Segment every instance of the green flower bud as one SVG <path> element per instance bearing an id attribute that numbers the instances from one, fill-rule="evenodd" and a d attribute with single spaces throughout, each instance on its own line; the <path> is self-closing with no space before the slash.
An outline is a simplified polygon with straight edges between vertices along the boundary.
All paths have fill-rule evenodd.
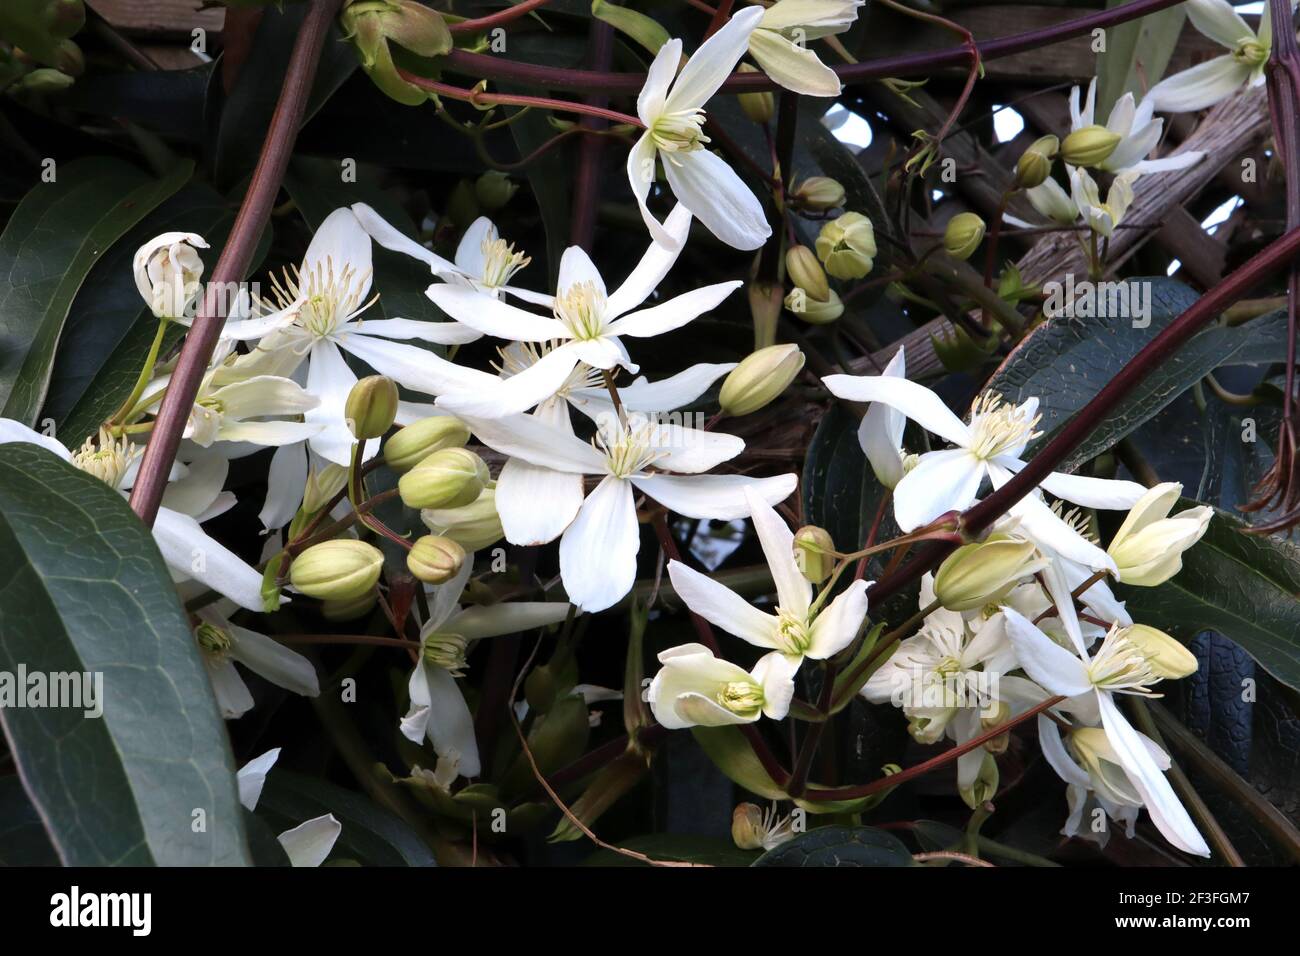
<path id="1" fill-rule="evenodd" d="M 745 358 L 727 376 L 720 391 L 719 400 L 720 407 L 728 415 L 737 416 L 750 414 L 764 407 L 781 395 L 803 368 L 805 358 L 803 353 L 793 344 L 771 346 L 755 352 Z"/>
<path id="2" fill-rule="evenodd" d="M 475 196 L 480 206 L 488 212 L 496 211 L 505 206 L 519 189 L 519 185 L 515 183 L 502 171 L 490 170 L 481 175 L 475 182 Z"/>
<path id="3" fill-rule="evenodd" d="M 372 590 L 378 581 L 383 565 L 383 554 L 372 545 L 353 539 L 337 539 L 315 545 L 307 549 L 294 560 L 290 568 L 290 581 L 294 588 L 309 596 L 323 600 L 343 601 L 356 600 Z"/>
<path id="4" fill-rule="evenodd" d="M 340 622 L 353 621 L 369 614 L 378 602 L 376 592 L 372 589 L 355 598 L 347 600 L 326 600 L 321 607 L 321 613 L 324 618 L 332 622 Z"/>
<path id="5" fill-rule="evenodd" d="M 965 803 L 972 809 L 977 809 L 991 800 L 996 794 L 1000 778 L 996 761 L 992 755 L 986 751 L 983 755 L 983 761 L 976 778 L 970 786 L 960 788 L 960 794 Z"/>
<path id="6" fill-rule="evenodd" d="M 383 450 L 385 461 L 393 470 L 402 473 L 407 472 L 435 452 L 450 447 L 461 447 L 469 440 L 470 430 L 463 422 L 451 415 L 435 415 L 418 421 L 402 428 L 386 441 Z"/>
<path id="7" fill-rule="evenodd" d="M 455 541 L 445 537 L 430 535 L 425 535 L 418 539 L 407 556 L 407 566 L 411 573 L 422 582 L 429 584 L 441 584 L 453 578 L 461 568 L 466 558 L 465 549 Z"/>
<path id="8" fill-rule="evenodd" d="M 817 212 L 823 212 L 843 205 L 846 195 L 843 186 L 836 180 L 823 176 L 814 176 L 801 181 L 790 193 L 790 203 L 801 209 Z"/>
<path id="9" fill-rule="evenodd" d="M 1144 624 L 1135 624 L 1121 630 L 1121 636 L 1140 652 L 1153 673 L 1163 679 L 1180 679 L 1195 673 L 1198 668 L 1197 658 L 1183 644 L 1164 632 Z"/>
<path id="10" fill-rule="evenodd" d="M 844 307 L 842 300 L 833 289 L 829 290 L 828 301 L 820 302 L 810 297 L 800 288 L 795 288 L 786 296 L 784 303 L 786 308 L 807 323 L 815 325 L 824 325 L 835 321 L 843 315 Z"/>
<path id="11" fill-rule="evenodd" d="M 1004 724 L 1010 719 L 1012 714 L 1010 705 L 1004 701 L 999 701 L 992 708 L 992 713 L 981 712 L 980 719 L 981 729 L 986 732 Z M 983 749 L 992 754 L 1000 754 L 1005 752 L 1009 747 L 1010 732 L 1005 732 L 983 743 Z"/>
<path id="12" fill-rule="evenodd" d="M 943 242 L 946 253 L 955 259 L 964 260 L 971 256 L 985 236 L 985 223 L 981 217 L 971 212 L 964 212 L 953 217 L 946 226 Z"/>
<path id="13" fill-rule="evenodd" d="M 825 529 L 810 525 L 800 528 L 794 535 L 794 553 L 796 564 L 805 578 L 816 585 L 828 579 L 836 563 L 832 553 L 835 551 L 833 539 Z"/>
<path id="14" fill-rule="evenodd" d="M 349 469 L 333 462 L 324 466 L 318 474 L 314 469 L 310 472 L 305 486 L 302 511 L 308 514 L 314 514 L 322 509 L 345 485 Z"/>
<path id="15" fill-rule="evenodd" d="M 755 332 L 755 349 L 762 348 L 774 344 L 777 327 L 782 307 L 782 290 L 780 285 L 756 279 L 747 284 L 747 296 L 753 325 Z"/>
<path id="16" fill-rule="evenodd" d="M 399 479 L 399 494 L 405 505 L 414 508 L 452 508 L 470 504 L 480 495 L 489 477 L 486 465 L 479 456 L 465 448 L 454 447 L 440 450 L 427 457 Z"/>
<path id="17" fill-rule="evenodd" d="M 813 251 L 802 245 L 793 245 L 786 251 L 785 262 L 787 273 L 794 284 L 805 291 L 809 297 L 820 302 L 828 302 L 830 295 L 830 291 L 826 275 Z"/>
<path id="18" fill-rule="evenodd" d="M 1061 144 L 1060 153 L 1063 160 L 1070 165 L 1084 167 L 1097 166 L 1105 161 L 1114 151 L 1122 139 L 1121 135 L 1112 132 L 1105 127 L 1094 124 L 1070 133 Z"/>
<path id="19" fill-rule="evenodd" d="M 38 94 L 57 92 L 68 88 L 75 82 L 74 77 L 53 68 L 39 68 L 27 74 L 10 88 L 16 92 L 28 92 Z"/>
<path id="20" fill-rule="evenodd" d="M 455 541 L 469 552 L 480 550 L 500 540 L 504 535 L 500 518 L 495 505 L 495 483 L 489 483 L 475 501 L 468 505 L 455 508 L 435 509 L 426 509 L 421 512 L 421 519 L 434 533 Z"/>
<path id="21" fill-rule="evenodd" d="M 413 0 L 358 0 L 347 6 L 339 18 L 346 37 L 352 41 L 358 52 L 362 67 L 376 85 L 389 97 L 405 105 L 419 105 L 429 97 L 425 91 L 403 79 L 398 73 L 389 41 L 419 57 L 435 57 L 446 53 L 452 47 L 452 38 L 440 14 Z"/>
<path id="22" fill-rule="evenodd" d="M 758 124 L 766 124 L 772 120 L 775 110 L 774 94 L 770 91 L 743 93 L 738 96 L 742 110 L 751 121 Z M 741 63 L 737 69 L 742 73 L 754 73 L 759 72 L 756 68 L 746 63 Z"/>
<path id="23" fill-rule="evenodd" d="M 871 270 L 877 250 L 872 222 L 865 216 L 855 212 L 848 212 L 822 226 L 815 244 L 817 255 L 831 276 L 844 280 L 864 278 Z"/>
<path id="24" fill-rule="evenodd" d="M 1020 579 L 1041 569 L 1046 563 L 1038 553 L 1033 542 L 1023 538 L 993 535 L 986 540 L 965 545 L 957 549 L 944 560 L 934 578 L 934 594 L 944 607 L 953 611 L 971 610 L 998 601 L 1013 589 Z"/>
<path id="25" fill-rule="evenodd" d="M 1022 155 L 1017 163 L 1014 182 L 1017 188 L 1030 189 L 1039 186 L 1047 179 L 1051 171 L 1052 161 L 1059 151 L 1060 145 L 1059 139 L 1053 135 L 1047 135 L 1034 142 Z"/>
<path id="26" fill-rule="evenodd" d="M 397 411 L 399 398 L 396 384 L 386 376 L 374 375 L 359 379 L 349 392 L 345 406 L 345 418 L 352 434 L 360 441 L 382 437 L 393 424 Z"/>

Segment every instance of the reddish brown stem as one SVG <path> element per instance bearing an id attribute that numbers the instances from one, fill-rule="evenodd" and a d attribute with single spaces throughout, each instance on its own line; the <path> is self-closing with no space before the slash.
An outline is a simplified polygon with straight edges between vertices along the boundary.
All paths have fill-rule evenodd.
<path id="1" fill-rule="evenodd" d="M 255 250 L 270 217 L 303 118 L 325 37 L 342 0 L 313 0 L 291 53 L 277 104 L 260 155 L 232 230 L 209 280 L 203 302 L 187 336 L 149 438 L 130 499 L 131 507 L 146 525 L 153 526 L 168 476 L 203 376 L 225 320 L 221 307 L 228 284 L 242 281 L 250 268 Z"/>
<path id="2" fill-rule="evenodd" d="M 479 32 L 511 22 L 546 4 L 550 0 L 522 0 L 524 1 L 493 14 L 479 18 L 447 24 L 448 30 L 453 34 L 460 33 Z"/>

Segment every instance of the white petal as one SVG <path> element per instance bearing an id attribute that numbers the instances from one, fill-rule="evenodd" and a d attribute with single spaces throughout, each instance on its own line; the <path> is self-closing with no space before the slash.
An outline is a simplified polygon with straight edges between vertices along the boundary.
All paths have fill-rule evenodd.
<path id="1" fill-rule="evenodd" d="M 1227 0 L 1189 0 L 1186 6 L 1188 17 L 1197 30 L 1220 45 L 1232 50 L 1244 40 L 1255 39 L 1255 33 L 1237 13 Z"/>
<path id="2" fill-rule="evenodd" d="M 432 284 L 426 291 L 427 297 L 450 317 L 482 333 L 509 340 L 533 342 L 544 342 L 554 339 L 567 339 L 571 337 L 567 328 L 555 318 L 537 315 L 470 288 L 451 284 Z"/>
<path id="3" fill-rule="evenodd" d="M 278 835 L 278 839 L 293 867 L 320 867 L 333 849 L 342 828 L 338 820 L 330 813 L 307 821 Z"/>
<path id="4" fill-rule="evenodd" d="M 472 419 L 467 422 L 473 433 L 485 444 L 504 455 L 520 458 L 533 464 L 575 474 L 606 474 L 608 470 L 605 458 L 590 445 L 568 432 L 539 420 L 536 416 L 522 414 L 491 420 Z"/>
<path id="5" fill-rule="evenodd" d="M 490 605 L 473 606 L 451 616 L 444 625 L 447 630 L 471 640 L 483 639 L 527 631 L 546 626 L 561 623 L 567 618 L 570 608 L 568 602 L 550 601 L 527 602 L 509 601 Z"/>
<path id="6" fill-rule="evenodd" d="M 898 410 L 930 432 L 960 447 L 966 446 L 971 440 L 968 427 L 947 407 L 939 396 L 927 388 L 904 378 L 892 376 L 855 376 L 839 374 L 824 377 L 822 381 L 833 395 L 850 401 L 863 402 L 880 402 Z"/>
<path id="7" fill-rule="evenodd" d="M 570 601 L 584 611 L 595 612 L 612 606 L 631 590 L 635 577 L 640 537 L 631 483 L 608 475 L 591 493 L 562 537 L 560 547 L 560 568 L 565 589 Z"/>
<path id="8" fill-rule="evenodd" d="M 1133 171 L 1143 175 L 1164 172 L 1176 171 L 1190 167 L 1200 162 L 1204 158 L 1205 153 L 1193 149 L 1162 158 L 1145 160 L 1137 163 L 1131 167 Z"/>
<path id="9" fill-rule="evenodd" d="M 607 329 L 608 335 L 627 335 L 635 337 L 650 337 L 682 327 L 701 315 L 714 309 L 733 291 L 743 284 L 739 281 L 730 281 L 699 288 L 675 297 L 648 309 L 630 313 L 612 322 Z"/>
<path id="10" fill-rule="evenodd" d="M 673 240 L 668 244 L 652 241 L 640 261 L 622 284 L 607 298 L 606 314 L 609 319 L 616 318 L 637 307 L 652 294 L 676 261 L 685 243 L 693 217 L 688 209 L 679 203 L 672 210 L 663 222 L 663 228 Z"/>
<path id="11" fill-rule="evenodd" d="M 986 470 L 984 463 L 962 448 L 925 453 L 918 462 L 901 480 L 894 490 L 895 519 L 903 532 L 909 532 L 930 522 L 949 511 L 966 509 L 975 501 Z"/>
<path id="12" fill-rule="evenodd" d="M 743 492 L 750 487 L 767 503 L 774 504 L 788 497 L 798 483 L 794 474 L 765 478 L 755 478 L 737 475 L 706 475 L 676 476 L 657 474 L 636 476 L 631 480 L 636 487 L 669 509 L 684 516 L 705 519 L 737 519 L 750 516 L 750 507 Z"/>
<path id="13" fill-rule="evenodd" d="M 878 480 L 886 487 L 894 489 L 903 476 L 903 461 L 901 445 L 906 423 L 906 416 L 892 406 L 874 401 L 869 406 L 861 421 L 858 431 L 859 443 Z M 905 351 L 901 345 L 884 370 L 882 376 L 902 379 L 906 378 Z"/>
<path id="14" fill-rule="evenodd" d="M 274 748 L 247 763 L 236 772 L 240 803 L 247 809 L 251 811 L 255 809 L 265 783 L 266 777 L 278 758 L 281 748 Z"/>
<path id="15" fill-rule="evenodd" d="M 763 612 L 720 583 L 674 559 L 668 563 L 668 572 L 675 591 L 688 608 L 716 626 L 756 646 L 773 649 L 778 646 L 775 639 L 776 617 Z"/>
<path id="16" fill-rule="evenodd" d="M 1114 560 L 1103 550 L 1082 536 L 1058 515 L 1034 492 L 1021 499 L 1010 510 L 1010 514 L 1020 520 L 1024 532 L 1045 548 L 1055 552 L 1061 556 L 1095 570 L 1117 571 Z M 1002 477 L 1006 472 L 991 471 L 995 489 L 1005 482 Z"/>
<path id="17" fill-rule="evenodd" d="M 206 533 L 194 519 L 166 508 L 160 508 L 153 527 L 153 536 L 166 563 L 180 574 L 199 581 L 244 608 L 260 612 L 262 608 L 261 588 L 262 575 Z"/>
<path id="18" fill-rule="evenodd" d="M 647 204 L 647 198 L 656 177 L 656 159 L 657 151 L 648 130 L 629 151 L 626 166 L 629 182 L 645 223 L 654 241 L 670 248 L 676 245 L 680 245 L 650 211 Z"/>
<path id="19" fill-rule="evenodd" d="M 185 477 L 167 483 L 161 503 L 168 509 L 197 518 L 208 510 L 219 496 L 229 471 L 229 461 L 221 455 L 206 453 L 190 461 Z"/>
<path id="20" fill-rule="evenodd" d="M 1040 483 L 1043 489 L 1055 496 L 1085 507 L 1110 510 L 1126 510 L 1138 502 L 1147 491 L 1146 487 L 1131 481 L 1098 478 L 1052 472 Z"/>
<path id="21" fill-rule="evenodd" d="M 464 777 L 480 776 L 481 768 L 472 716 L 454 677 L 440 667 L 425 665 L 429 694 L 429 716 L 428 733 L 436 753 L 442 758 L 457 753 L 460 759 L 459 770 Z"/>
<path id="22" fill-rule="evenodd" d="M 390 319 L 372 319 L 357 324 L 356 330 L 362 334 L 400 340 L 416 339 L 436 344 L 464 344 L 479 340 L 484 333 L 458 322 L 431 321 L 394 318 Z"/>
<path id="23" fill-rule="evenodd" d="M 331 212 L 316 231 L 304 256 L 301 272 L 305 275 L 320 269 L 322 275 L 333 274 L 338 284 L 345 269 L 351 269 L 350 277 L 346 285 L 359 303 L 368 299 L 372 275 L 372 253 L 371 240 L 350 208 L 342 207 Z"/>
<path id="24" fill-rule="evenodd" d="M 1068 697 L 1089 693 L 1092 688 L 1085 666 L 1079 658 L 1056 643 L 1036 626 L 1013 608 L 1003 607 L 1008 635 L 1015 649 L 1020 665 L 1031 678 L 1053 694 Z"/>
<path id="25" fill-rule="evenodd" d="M 728 76 L 748 47 L 750 35 L 757 26 L 764 13 L 762 7 L 750 6 L 736 13 L 711 37 L 700 46 L 682 69 L 668 95 L 665 108 L 670 111 L 700 108 L 709 100 Z"/>
<path id="26" fill-rule="evenodd" d="M 574 519 L 583 501 L 583 479 L 580 474 L 558 471 L 532 464 L 520 458 L 510 458 L 501 469 L 495 491 L 495 504 L 507 540 L 516 545 L 529 546 L 550 542 L 560 535 Z"/>
<path id="27" fill-rule="evenodd" d="M 626 410 L 657 413 L 675 410 L 695 402 L 720 378 L 735 368 L 738 363 L 699 363 L 677 374 L 653 383 L 642 377 L 619 389 L 620 398 Z M 608 398 L 607 393 L 592 390 L 588 392 L 584 390 L 574 404 L 588 397 L 597 398 Z"/>
<path id="28" fill-rule="evenodd" d="M 788 715 L 790 704 L 795 693 L 794 676 L 802 660 L 798 657 L 790 657 L 774 650 L 760 659 L 752 670 L 752 677 L 763 687 L 764 695 L 763 715 L 773 720 L 782 720 Z"/>
<path id="29" fill-rule="evenodd" d="M 730 434 L 711 432 L 669 424 L 657 425 L 649 446 L 663 456 L 654 463 L 658 469 L 679 473 L 693 474 L 707 471 L 739 455 L 745 448 L 744 440 Z"/>
<path id="30" fill-rule="evenodd" d="M 477 280 L 483 277 L 486 263 L 485 252 L 485 245 L 498 239 L 498 230 L 489 218 L 481 216 L 474 220 L 462 236 L 455 253 L 455 266 L 462 274 Z"/>
<path id="31" fill-rule="evenodd" d="M 319 455 L 340 465 L 349 465 L 355 438 L 347 427 L 344 411 L 347 396 L 357 379 L 332 341 L 322 339 L 313 344 L 310 355 L 306 386 L 308 391 L 321 400 L 319 405 L 304 414 L 305 422 L 321 426 L 323 430 L 309 439 L 310 448 Z"/>
<path id="32" fill-rule="evenodd" d="M 650 124 L 663 110 L 669 88 L 681 62 L 682 48 L 682 40 L 673 37 L 663 45 L 654 58 L 647 72 L 647 78 L 638 96 L 637 106 L 638 116 L 643 122 Z"/>
<path id="33" fill-rule="evenodd" d="M 27 426 L 15 420 L 0 417 L 0 444 L 15 443 L 29 443 L 37 445 L 54 454 L 66 462 L 72 458 L 70 453 L 64 445 L 52 437 L 35 431 Z"/>
<path id="34" fill-rule="evenodd" d="M 862 580 L 856 580 L 815 617 L 811 630 L 812 641 L 806 652 L 807 657 L 818 660 L 827 659 L 845 648 L 852 642 L 866 617 L 868 601 L 865 592 L 870 583 Z"/>
<path id="35" fill-rule="evenodd" d="M 557 288 L 561 296 L 572 287 L 581 283 L 588 283 L 594 286 L 601 296 L 606 296 L 606 289 L 604 281 L 599 271 L 585 251 L 579 246 L 570 246 L 563 251 L 558 272 Z"/>
<path id="36" fill-rule="evenodd" d="M 774 31 L 764 29 L 753 32 L 749 41 L 749 50 L 765 73 L 785 89 L 802 94 L 817 97 L 837 97 L 842 89 L 841 81 L 835 72 L 824 64 L 809 46 L 797 43 Z"/>
<path id="37" fill-rule="evenodd" d="M 308 473 L 306 446 L 299 444 L 278 447 L 272 457 L 267 478 L 267 495 L 259 517 L 266 532 L 282 527 L 292 519 L 302 500 Z"/>
<path id="38" fill-rule="evenodd" d="M 355 203 L 350 208 L 360 224 L 373 240 L 386 249 L 404 254 L 424 262 L 429 265 L 432 272 L 439 273 L 456 270 L 456 265 L 427 249 L 391 225 L 371 207 L 364 203 Z"/>
<path id="39" fill-rule="evenodd" d="M 589 343 L 570 343 L 550 351 L 538 361 L 520 373 L 504 378 L 495 378 L 483 383 L 471 392 L 456 390 L 440 395 L 437 406 L 459 416 L 485 419 L 499 418 L 524 412 L 552 398 L 566 382 L 580 359 L 580 351 L 576 346 Z"/>
<path id="40" fill-rule="evenodd" d="M 439 395 L 453 391 L 473 390 L 495 382 L 496 376 L 450 362 L 430 350 L 364 334 L 360 328 L 346 333 L 339 338 L 339 344 L 351 354 L 364 361 L 378 373 L 388 376 L 403 387 L 428 394 Z"/>
<path id="41" fill-rule="evenodd" d="M 747 488 L 745 494 L 753 523 L 776 586 L 780 609 L 800 617 L 806 616 L 811 604 L 812 585 L 801 573 L 794 557 L 794 535 L 782 517 L 765 501 L 752 490 Z"/>
<path id="42" fill-rule="evenodd" d="M 215 662 L 205 657 L 205 662 L 216 701 L 223 719 L 237 719 L 253 708 L 254 702 L 247 687 L 232 661 L 224 658 Z"/>
<path id="43" fill-rule="evenodd" d="M 1047 714 L 1041 713 L 1037 716 L 1037 724 L 1040 746 L 1048 763 L 1066 783 L 1085 789 L 1091 789 L 1091 781 L 1087 773 L 1070 756 L 1063 743 L 1057 724 Z"/>
<path id="44" fill-rule="evenodd" d="M 1251 66 L 1236 62 L 1230 54 L 1209 60 L 1166 78 L 1155 85 L 1148 93 L 1156 109 L 1166 112 L 1192 112 L 1211 106 L 1230 96 L 1250 81 Z"/>
<path id="45" fill-rule="evenodd" d="M 314 697 L 320 695 L 318 677 L 311 662 L 302 655 L 262 634 L 231 624 L 228 630 L 232 636 L 231 656 L 244 665 L 275 685 L 300 695 Z"/>
<path id="46" fill-rule="evenodd" d="M 1098 692 L 1097 698 L 1106 734 L 1130 779 L 1141 795 L 1152 821 L 1169 842 L 1186 852 L 1205 857 L 1210 856 L 1210 850 L 1164 775 L 1156 764 L 1147 746 L 1121 713 L 1109 694 Z"/>
<path id="47" fill-rule="evenodd" d="M 677 199 L 721 241 L 739 250 L 753 250 L 763 245 L 771 234 L 771 229 L 759 200 L 739 176 L 724 160 L 704 149 L 673 154 L 664 165 L 666 177 Z"/>

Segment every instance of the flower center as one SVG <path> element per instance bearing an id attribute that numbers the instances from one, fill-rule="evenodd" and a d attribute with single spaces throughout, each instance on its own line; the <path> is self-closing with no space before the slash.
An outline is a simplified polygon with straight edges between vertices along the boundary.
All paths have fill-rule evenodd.
<path id="1" fill-rule="evenodd" d="M 1000 395 L 986 392 L 978 398 L 973 409 L 970 424 L 973 435 L 969 451 L 979 459 L 988 460 L 1010 452 L 1019 453 L 1028 442 L 1042 433 L 1032 431 L 1042 416 L 1028 417 L 1020 407 L 1004 403 Z"/>
<path id="2" fill-rule="evenodd" d="M 607 429 L 598 429 L 592 445 L 605 457 L 610 474 L 622 479 L 642 471 L 663 456 L 663 452 L 656 448 L 653 441 L 656 431 L 655 423 L 647 422 L 642 424 L 630 423 L 626 426 L 620 423 L 612 435 L 606 435 Z"/>
<path id="3" fill-rule="evenodd" d="M 1253 66 L 1258 66 L 1266 62 L 1270 54 L 1269 45 L 1264 44 L 1253 38 L 1241 41 L 1232 53 L 1233 59 L 1241 63 Z"/>
<path id="4" fill-rule="evenodd" d="M 481 281 L 483 285 L 495 289 L 505 286 L 516 273 L 531 262 L 531 258 L 519 251 L 515 250 L 513 245 L 500 238 L 484 240 L 481 246 L 484 261 Z"/>
<path id="5" fill-rule="evenodd" d="M 811 644 L 811 635 L 806 616 L 797 616 L 787 611 L 778 608 L 777 617 L 777 642 L 779 650 L 788 656 L 801 656 Z"/>
<path id="6" fill-rule="evenodd" d="M 224 659 L 233 644 L 230 635 L 226 630 L 208 622 L 202 622 L 195 629 L 195 637 L 199 647 L 205 654 L 218 659 Z"/>
<path id="7" fill-rule="evenodd" d="M 365 303 L 361 301 L 362 289 L 369 276 L 369 270 L 363 275 L 348 263 L 337 269 L 328 256 L 305 274 L 295 268 L 286 269 L 282 282 L 272 275 L 272 285 L 277 309 L 284 309 L 301 300 L 295 322 L 314 338 L 325 338 L 332 334 L 349 319 L 378 300 L 377 294 Z"/>
<path id="8" fill-rule="evenodd" d="M 666 113 L 654 121 L 648 131 L 657 149 L 666 154 L 666 158 L 675 163 L 681 165 L 671 154 L 678 152 L 688 152 L 701 149 L 711 140 L 702 133 L 702 126 L 705 119 L 705 112 L 699 108 Z"/>
<path id="9" fill-rule="evenodd" d="M 466 663 L 466 652 L 468 643 L 464 637 L 454 634 L 434 632 L 425 637 L 423 655 L 425 660 L 447 671 L 454 677 L 462 677 Z"/>
<path id="10" fill-rule="evenodd" d="M 744 717 L 751 717 L 761 712 L 765 700 L 762 688 L 758 685 L 751 682 L 734 681 L 724 683 L 718 690 L 716 698 L 719 705 L 731 712 Z"/>
<path id="11" fill-rule="evenodd" d="M 1113 691 L 1150 695 L 1149 688 L 1162 678 L 1154 672 L 1143 651 L 1127 639 L 1127 629 L 1114 624 L 1087 669 L 1090 680 L 1096 687 Z"/>
<path id="12" fill-rule="evenodd" d="M 606 298 L 591 281 L 574 283 L 555 299 L 554 317 L 564 324 L 575 340 L 592 340 L 601 338 L 605 325 Z"/>
<path id="13" fill-rule="evenodd" d="M 114 440 L 106 430 L 101 428 L 97 445 L 91 438 L 87 438 L 81 449 L 72 455 L 72 464 L 79 469 L 100 479 L 113 488 L 119 488 L 129 468 L 139 453 L 132 443 L 126 438 Z"/>

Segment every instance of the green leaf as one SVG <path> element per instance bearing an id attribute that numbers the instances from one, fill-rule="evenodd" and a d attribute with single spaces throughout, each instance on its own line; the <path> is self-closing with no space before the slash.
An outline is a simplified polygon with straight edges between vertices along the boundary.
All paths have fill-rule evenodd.
<path id="1" fill-rule="evenodd" d="M 38 813 L 25 792 L 18 776 L 0 777 L 0 866 L 58 866 L 60 861 L 51 844 Z"/>
<path id="2" fill-rule="evenodd" d="M 332 813 L 343 827 L 330 859 L 350 858 L 368 865 L 424 867 L 437 865 L 430 849 L 405 822 L 361 795 L 326 782 L 278 768 L 270 772 L 258 803 L 257 815 L 269 822 L 277 834 L 318 816 Z"/>
<path id="3" fill-rule="evenodd" d="M 233 760 L 207 675 L 170 576 L 149 533 L 114 490 L 35 445 L 11 443 L 0 457 L 0 552 L 7 556 L 0 577 L 0 670 L 7 673 L 89 675 L 102 682 L 102 717 L 86 717 L 83 708 L 0 706 L 0 720 L 28 794 L 38 809 L 61 860 L 67 865 L 247 865 L 249 857 L 236 790 Z"/>
<path id="4" fill-rule="evenodd" d="M 914 865 L 911 853 L 903 842 L 887 831 L 875 828 L 835 825 L 813 829 L 766 853 L 752 864 L 757 867 L 905 867 Z"/>
<path id="5" fill-rule="evenodd" d="M 191 182 L 163 203 L 118 242 L 91 269 L 72 303 L 59 345 L 41 418 L 52 418 L 70 446 L 96 430 L 130 393 L 157 327 L 157 321 L 145 305 L 135 285 L 131 262 L 136 249 L 150 238 L 168 230 L 193 232 L 202 236 L 212 247 L 201 253 L 208 269 L 214 267 L 234 216 L 234 208 L 207 184 Z M 165 341 L 164 352 L 184 334 L 184 327 L 173 325 Z"/>
<path id="6" fill-rule="evenodd" d="M 1153 588 L 1116 585 L 1117 595 L 1126 600 L 1128 609 L 1136 621 L 1152 624 L 1186 641 L 1205 629 L 1216 630 L 1242 646 L 1265 670 L 1293 689 L 1300 689 L 1300 547 L 1277 537 L 1243 533 L 1248 526 L 1230 514 L 1217 509 L 1203 539 L 1183 555 L 1183 568 L 1172 580 Z M 1201 504 L 1185 498 L 1174 511 Z"/>
<path id="7" fill-rule="evenodd" d="M 1150 285 L 1150 325 L 1137 329 L 1122 309 L 1107 309 L 1108 315 L 1090 318 L 1059 317 L 1037 327 L 1011 354 L 990 380 L 987 388 L 1016 403 L 1035 395 L 1039 400 L 1041 437 L 1029 445 L 1024 456 L 1027 460 L 1049 441 L 1139 350 L 1197 300 L 1196 293 L 1177 281 L 1162 277 L 1127 280 L 1125 286 Z M 1205 329 L 1143 379 L 1118 408 L 1097 423 L 1087 439 L 1061 464 L 1062 471 L 1070 471 L 1106 450 L 1161 411 L 1180 394 L 1220 366 L 1274 361 L 1283 358 L 1285 317 L 1274 312 L 1237 327 L 1215 326 Z"/>
<path id="8" fill-rule="evenodd" d="M 0 352 L 0 415 L 33 425 L 49 384 L 56 347 L 74 297 L 93 265 L 134 225 L 185 183 L 193 173 L 193 162 L 185 160 L 161 179 L 154 179 L 130 164 L 111 158 L 86 158 L 58 166 L 55 182 L 38 184 L 22 200 L 0 237 Z"/>
<path id="9" fill-rule="evenodd" d="M 1105 30 L 1106 48 L 1097 58 L 1097 85 L 1095 121 L 1104 124 L 1117 100 L 1127 92 L 1133 93 L 1136 99 L 1161 79 L 1180 37 L 1186 15 L 1184 7 L 1180 4 L 1135 20 L 1115 25 Z M 1107 0 L 1107 9 L 1119 6 L 1127 0 Z M 1086 87 L 1080 90 L 1081 99 L 1086 96 Z"/>

